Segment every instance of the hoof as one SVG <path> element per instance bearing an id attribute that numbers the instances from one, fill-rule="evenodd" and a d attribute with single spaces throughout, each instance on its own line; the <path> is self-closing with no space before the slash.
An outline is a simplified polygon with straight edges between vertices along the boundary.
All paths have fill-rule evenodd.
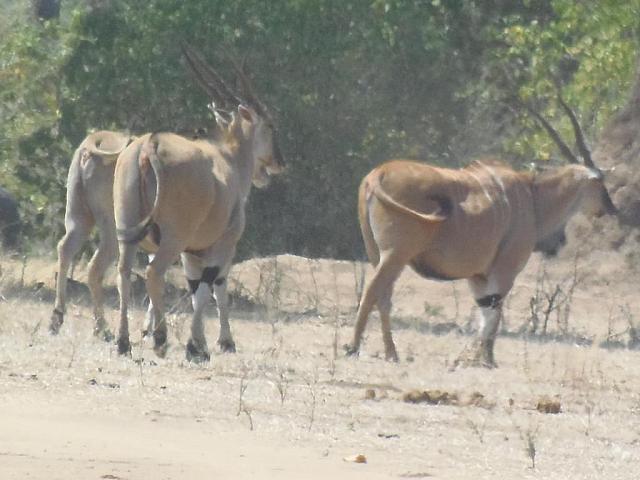
<path id="1" fill-rule="evenodd" d="M 351 344 L 345 344 L 343 347 L 346 356 L 351 357 L 357 357 L 359 354 L 359 348 L 356 347 Z"/>
<path id="2" fill-rule="evenodd" d="M 167 332 L 163 330 L 156 330 L 153 334 L 154 345 L 153 349 L 157 356 L 161 358 L 165 357 L 168 349 Z"/>
<path id="3" fill-rule="evenodd" d="M 386 360 L 392 362 L 397 363 L 399 362 L 399 358 L 397 353 L 395 350 L 391 352 L 386 352 L 385 355 Z"/>
<path id="4" fill-rule="evenodd" d="M 478 368 L 476 367 L 491 369 L 497 368 L 498 366 L 494 359 L 492 354 L 487 352 L 483 347 L 473 349 L 470 353 L 468 350 L 463 351 L 454 362 L 452 366 L 452 370 L 459 368 Z"/>
<path id="5" fill-rule="evenodd" d="M 190 362 L 199 363 L 210 362 L 210 355 L 206 349 L 199 349 L 195 344 L 191 338 L 187 343 L 186 350 L 186 359 Z"/>
<path id="6" fill-rule="evenodd" d="M 62 325 L 64 321 L 64 313 L 58 309 L 54 309 L 51 318 L 50 322 L 49 331 L 52 335 L 57 335 L 59 332 Z"/>
<path id="7" fill-rule="evenodd" d="M 161 347 L 167 343 L 167 332 L 164 330 L 157 330 L 152 333 L 154 344 L 154 349 L 157 348 Z"/>
<path id="8" fill-rule="evenodd" d="M 118 349 L 118 353 L 121 355 L 131 355 L 131 346 L 130 342 L 128 338 L 119 338 L 117 342 Z"/>
<path id="9" fill-rule="evenodd" d="M 156 355 L 160 358 L 165 358 L 168 351 L 168 346 L 169 348 L 168 342 L 163 343 L 165 344 L 158 345 L 154 345 L 153 349 Z"/>
<path id="10" fill-rule="evenodd" d="M 480 359 L 466 358 L 457 358 L 454 362 L 451 370 L 454 370 L 458 368 L 480 368 L 493 369 L 499 366 L 494 362 L 489 362 L 485 360 Z"/>
<path id="11" fill-rule="evenodd" d="M 99 331 L 94 331 L 94 335 L 101 339 L 105 342 L 109 343 L 113 341 L 115 338 L 115 336 L 111 331 L 109 328 Z"/>
<path id="12" fill-rule="evenodd" d="M 236 348 L 235 344 L 233 340 L 218 340 L 218 344 L 222 353 L 236 353 Z"/>
<path id="13" fill-rule="evenodd" d="M 108 327 L 107 322 L 103 319 L 98 319 L 94 328 L 93 334 L 97 337 L 108 343 L 112 342 L 115 338 L 115 336 Z"/>

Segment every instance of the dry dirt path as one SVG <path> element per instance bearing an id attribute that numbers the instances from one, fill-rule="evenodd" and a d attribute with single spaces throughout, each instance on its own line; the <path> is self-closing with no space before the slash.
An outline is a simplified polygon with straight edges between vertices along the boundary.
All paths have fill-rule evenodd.
<path id="1" fill-rule="evenodd" d="M 51 338 L 46 330 L 51 303 L 19 295 L 0 280 L 0 367 L 0 479 L 120 480 L 213 478 L 228 479 L 392 479 L 421 478 L 472 480 L 486 479 L 637 480 L 640 461 L 640 352 L 625 348 L 601 348 L 603 339 L 627 340 L 628 321 L 638 314 L 637 279 L 609 276 L 609 284 L 590 277 L 575 290 L 569 322 L 570 336 L 553 341 L 528 339 L 511 334 L 524 322 L 538 277 L 535 263 L 526 270 L 508 306 L 507 334 L 498 339 L 495 353 L 501 368 L 448 371 L 451 361 L 470 339 L 458 330 L 467 323 L 469 302 L 462 287 L 423 281 L 407 272 L 398 283 L 394 332 L 401 360 L 397 365 L 383 360 L 378 321 L 371 321 L 359 360 L 345 358 L 339 348 L 352 334 L 355 267 L 347 262 L 312 262 L 294 257 L 240 264 L 237 278 L 247 278 L 245 288 L 257 298 L 268 299 L 275 291 L 270 275 L 280 278 L 282 295 L 264 310 L 241 314 L 235 305 L 231 321 L 239 353 L 232 355 L 213 354 L 210 365 L 191 365 L 184 360 L 189 314 L 177 313 L 169 316 L 171 348 L 166 359 L 157 359 L 149 346 L 133 334 L 133 358 L 119 358 L 114 346 L 92 338 L 89 308 L 72 304 L 60 336 Z M 447 405 L 408 404 L 401 397 L 414 390 L 439 390 L 459 396 L 460 403 Z M 543 395 L 560 402 L 561 412 L 555 415 L 536 412 L 536 404 Z M 571 277 L 571 262 L 549 271 L 551 281 Z M 212 320 L 206 326 L 210 346 L 214 347 L 218 326 Z M 359 453 L 366 455 L 366 465 L 343 461 Z M 25 282 L 47 270 L 25 271 Z M 480 403 L 467 402 L 478 392 L 485 397 Z M 603 263 L 589 268 L 603 271 L 614 267 Z M 134 312 L 133 332 L 143 314 Z"/>
<path id="2" fill-rule="evenodd" d="M 391 476 L 374 470 L 365 465 L 348 464 L 335 458 L 324 457 L 317 450 L 300 445 L 294 445 L 273 435 L 265 435 L 244 431 L 231 431 L 228 425 L 205 423 L 192 418 L 164 418 L 160 421 L 152 417 L 133 414 L 125 409 L 117 413 L 106 412 L 98 406 L 89 406 L 71 396 L 38 394 L 32 391 L 21 395 L 13 395 L 10 400 L 3 399 L 0 417 L 0 479 L 40 479 L 44 480 L 103 479 L 123 480 L 215 478 L 224 479 L 247 479 L 268 478 L 297 479 L 358 478 L 385 479 Z"/>

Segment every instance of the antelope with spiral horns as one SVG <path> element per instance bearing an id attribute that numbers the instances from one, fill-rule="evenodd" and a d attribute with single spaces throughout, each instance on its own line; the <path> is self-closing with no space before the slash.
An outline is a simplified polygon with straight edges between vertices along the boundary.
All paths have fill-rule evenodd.
<path id="1" fill-rule="evenodd" d="M 186 347 L 186 358 L 193 361 L 208 361 L 210 357 L 204 332 L 203 311 L 213 290 L 216 299 L 220 324 L 219 344 L 223 351 L 236 351 L 228 320 L 227 280 L 236 245 L 245 227 L 245 208 L 252 184 L 262 188 L 269 183 L 271 176 L 283 170 L 282 158 L 276 140 L 274 123 L 267 107 L 256 97 L 247 75 L 233 62 L 243 91 L 239 94 L 225 83 L 221 76 L 192 49 L 185 46 L 183 52 L 196 79 L 212 100 L 218 121 L 226 126 L 216 138 L 192 140 L 171 133 L 156 133 L 143 136 L 131 144 L 117 159 L 114 184 L 114 209 L 120 251 L 118 285 L 120 296 L 120 326 L 117 340 L 119 354 L 130 353 L 128 310 L 131 270 L 138 243 L 155 254 L 146 271 L 146 286 L 153 308 L 152 334 L 156 353 L 163 357 L 167 347 L 167 327 L 163 306 L 164 274 L 177 257 L 181 255 L 185 274 L 192 294 L 193 313 L 190 338 Z"/>
<path id="2" fill-rule="evenodd" d="M 358 201 L 359 220 L 367 254 L 375 268 L 373 276 L 365 287 L 358 311 L 352 342 L 345 346 L 348 354 L 357 355 L 370 311 L 376 306 L 380 314 L 386 359 L 397 361 L 398 357 L 390 329 L 391 300 L 394 283 L 407 264 L 425 278 L 443 280 L 466 279 L 480 311 L 479 331 L 472 347 L 456 363 L 494 367 L 494 345 L 502 313 L 503 300 L 512 288 L 515 279 L 537 246 L 556 249 L 547 239 L 561 238 L 565 223 L 580 209 L 596 214 L 617 214 L 605 185 L 603 171 L 595 166 L 575 114 L 558 94 L 558 101 L 571 120 L 582 162 L 573 153 L 553 127 L 535 110 L 529 109 L 557 144 L 562 154 L 571 163 L 540 173 L 518 172 L 495 160 L 477 161 L 462 169 L 454 170 L 406 160 L 393 160 L 378 166 L 365 177 L 360 185 Z"/>

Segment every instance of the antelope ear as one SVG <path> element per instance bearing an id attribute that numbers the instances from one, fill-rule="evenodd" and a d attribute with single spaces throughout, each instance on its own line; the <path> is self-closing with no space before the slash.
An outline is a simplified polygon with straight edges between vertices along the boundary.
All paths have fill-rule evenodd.
<path id="1" fill-rule="evenodd" d="M 241 118 L 250 123 L 254 123 L 254 115 L 251 109 L 241 104 L 241 105 L 238 106 L 238 113 L 240 114 Z"/>

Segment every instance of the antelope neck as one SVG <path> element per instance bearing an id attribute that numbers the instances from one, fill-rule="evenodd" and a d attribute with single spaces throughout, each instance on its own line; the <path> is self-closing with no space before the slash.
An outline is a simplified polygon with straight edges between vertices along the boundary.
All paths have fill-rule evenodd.
<path id="1" fill-rule="evenodd" d="M 532 180 L 532 191 L 533 195 L 537 228 L 537 240 L 542 240 L 563 226 L 576 211 L 579 205 L 581 181 L 573 170 L 572 166 L 566 166 L 534 176 Z"/>

